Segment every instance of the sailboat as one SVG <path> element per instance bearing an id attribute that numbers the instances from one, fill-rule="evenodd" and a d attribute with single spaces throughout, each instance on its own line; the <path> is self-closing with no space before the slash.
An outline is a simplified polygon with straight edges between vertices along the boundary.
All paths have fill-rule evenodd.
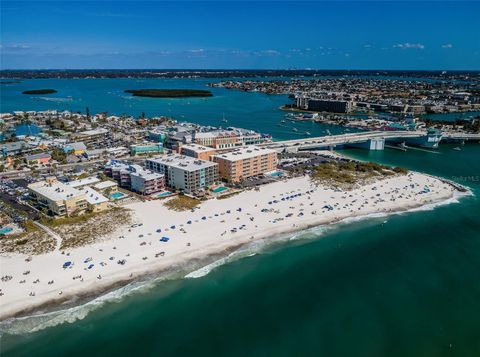
<path id="1" fill-rule="evenodd" d="M 228 123 L 226 122 L 228 122 L 226 118 L 225 117 L 225 113 L 223 113 L 223 117 L 222 122 Z"/>

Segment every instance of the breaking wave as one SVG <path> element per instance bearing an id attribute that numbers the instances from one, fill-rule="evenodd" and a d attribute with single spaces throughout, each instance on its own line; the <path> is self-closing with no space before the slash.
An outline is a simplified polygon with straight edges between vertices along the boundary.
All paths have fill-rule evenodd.
<path id="1" fill-rule="evenodd" d="M 98 297 L 86 303 L 61 310 L 31 315 L 23 317 L 6 319 L 0 322 L 0 337 L 4 334 L 18 335 L 36 332 L 44 329 L 65 323 L 73 323 L 84 318 L 90 313 L 100 308 L 108 303 L 121 301 L 124 297 L 130 295 L 135 292 L 144 292 L 153 286 L 156 280 L 142 282 L 134 282 Z"/>

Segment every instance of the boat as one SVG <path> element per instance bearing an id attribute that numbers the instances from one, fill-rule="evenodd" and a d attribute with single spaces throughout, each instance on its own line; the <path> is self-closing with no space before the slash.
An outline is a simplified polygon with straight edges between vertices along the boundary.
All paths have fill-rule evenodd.
<path id="1" fill-rule="evenodd" d="M 461 148 L 460 147 L 456 147 L 454 148 L 453 149 L 453 150 L 460 151 L 461 151 Z"/>
<path id="2" fill-rule="evenodd" d="M 310 135 L 312 134 L 308 131 L 306 131 L 305 133 L 306 135 Z"/>
<path id="3" fill-rule="evenodd" d="M 299 130 L 296 128 L 291 129 L 295 132 L 297 132 Z"/>
<path id="4" fill-rule="evenodd" d="M 285 123 L 286 121 L 285 120 L 281 120 L 281 123 Z"/>

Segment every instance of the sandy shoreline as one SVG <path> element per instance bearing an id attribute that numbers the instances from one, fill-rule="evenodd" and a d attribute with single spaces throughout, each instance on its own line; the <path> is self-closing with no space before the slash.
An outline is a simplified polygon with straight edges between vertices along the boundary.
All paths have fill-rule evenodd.
<path id="1" fill-rule="evenodd" d="M 313 184 L 308 177 L 294 178 L 265 185 L 258 191 L 246 191 L 224 200 L 210 200 L 204 203 L 194 212 L 178 212 L 166 209 L 161 201 L 133 203 L 127 206 L 134 212 L 133 221 L 142 225 L 134 228 L 120 227 L 109 239 L 102 242 L 68 251 L 69 256 L 58 251 L 38 256 L 26 263 L 26 255 L 0 255 L 1 276 L 12 276 L 12 280 L 0 282 L 2 294 L 0 306 L 0 320 L 32 313 L 66 308 L 77 302 L 112 290 L 135 280 L 171 271 L 178 271 L 183 267 L 194 266 L 198 268 L 211 260 L 220 258 L 249 243 L 314 227 L 376 214 L 393 214 L 452 199 L 458 192 L 453 186 L 433 177 L 416 173 L 403 176 L 388 178 L 352 191 L 344 191 L 329 189 Z M 73 267 L 64 269 L 62 264 L 71 260 Z M 169 237 L 169 242 L 161 242 L 160 237 Z M 116 263 L 123 259 L 127 261 L 123 265 Z"/>

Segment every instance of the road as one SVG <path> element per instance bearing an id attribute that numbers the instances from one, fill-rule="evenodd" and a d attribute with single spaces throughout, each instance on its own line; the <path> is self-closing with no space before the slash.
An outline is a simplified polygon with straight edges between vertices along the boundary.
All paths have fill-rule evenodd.
<path id="1" fill-rule="evenodd" d="M 367 141 L 371 139 L 407 138 L 419 137 L 427 134 L 421 131 L 371 131 L 369 132 L 364 132 L 327 136 L 307 138 L 274 142 L 258 145 L 261 146 L 276 149 L 281 149 L 289 147 L 297 147 L 306 148 L 325 147 L 351 143 L 358 143 Z"/>

